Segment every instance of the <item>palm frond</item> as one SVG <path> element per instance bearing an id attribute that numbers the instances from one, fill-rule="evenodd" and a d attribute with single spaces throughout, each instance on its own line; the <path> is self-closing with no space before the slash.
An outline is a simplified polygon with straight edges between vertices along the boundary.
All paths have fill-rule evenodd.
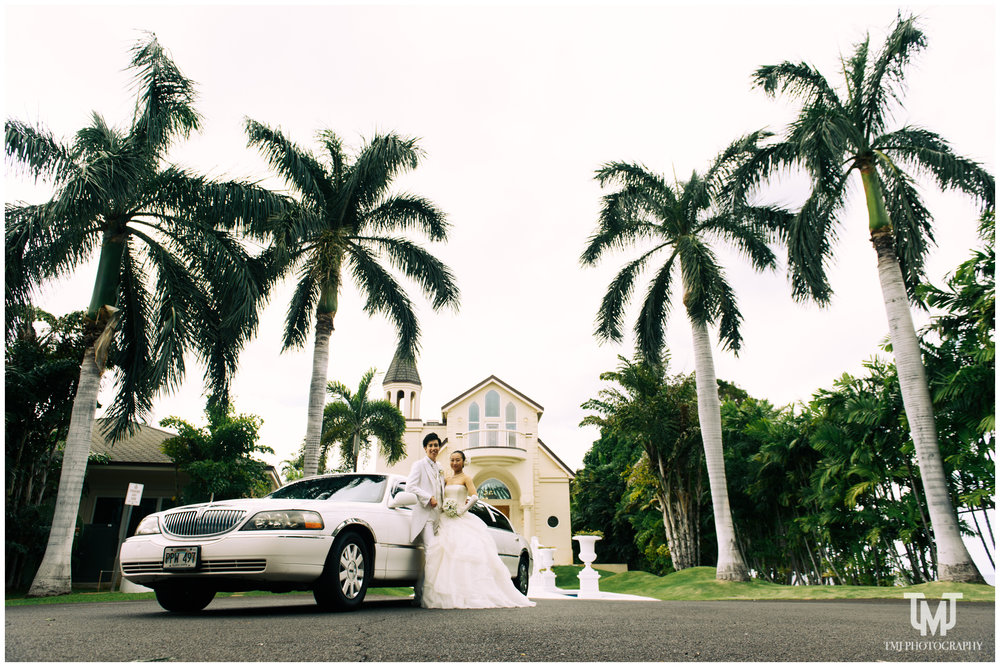
<path id="1" fill-rule="evenodd" d="M 286 138 L 279 129 L 274 129 L 251 119 L 245 118 L 245 129 L 248 136 L 248 146 L 257 147 L 271 166 L 300 194 L 320 208 L 325 207 L 328 198 L 332 197 L 335 190 L 326 177 L 322 166 L 313 155 Z"/>
<path id="2" fill-rule="evenodd" d="M 809 104 L 820 104 L 836 108 L 840 107 L 839 97 L 820 72 L 808 64 L 786 61 L 777 65 L 763 66 L 752 75 L 752 81 L 755 86 L 763 88 L 766 94 L 773 97 L 778 93 L 789 93 L 796 97 L 805 98 Z"/>
<path id="3" fill-rule="evenodd" d="M 135 71 L 134 85 L 139 93 L 132 128 L 132 135 L 143 149 L 144 153 L 150 156 L 161 156 L 172 138 L 179 136 L 184 139 L 200 127 L 200 117 L 193 107 L 196 95 L 194 82 L 183 76 L 153 33 L 147 33 L 146 39 L 137 42 L 132 51 L 133 55 L 130 67 Z"/>
<path id="4" fill-rule="evenodd" d="M 267 236 L 275 221 L 283 215 L 292 203 L 290 199 L 271 192 L 252 183 L 239 181 L 214 181 L 172 166 L 156 174 L 154 178 L 145 182 L 142 188 L 142 202 L 136 205 L 142 209 L 135 214 L 151 214 L 161 216 L 172 214 L 209 225 L 226 229 L 238 229 L 259 239 Z"/>
<path id="5" fill-rule="evenodd" d="M 308 265 L 299 271 L 297 284 L 288 308 L 283 338 L 283 350 L 305 346 L 308 339 L 322 284 Z"/>
<path id="6" fill-rule="evenodd" d="M 932 217 L 922 202 L 911 178 L 883 154 L 877 153 L 880 180 L 882 185 L 884 202 L 892 224 L 895 251 L 909 296 L 916 304 L 915 291 L 924 276 L 924 261 L 930 245 L 934 243 Z"/>
<path id="7" fill-rule="evenodd" d="M 850 123 L 848 118 L 837 109 L 823 105 L 806 105 L 797 118 L 790 126 L 787 141 L 794 145 L 798 161 L 806 167 L 819 185 L 827 186 L 836 180 L 842 169 L 842 165 L 845 155 L 857 154 L 865 150 L 866 146 L 864 139 L 859 130 Z M 825 192 L 829 192 L 829 188 L 825 187 Z"/>
<path id="8" fill-rule="evenodd" d="M 949 143 L 937 134 L 919 127 L 908 126 L 880 136 L 873 142 L 873 148 L 886 154 L 909 167 L 932 175 L 942 189 L 955 189 L 970 195 L 985 209 L 995 208 L 995 179 L 981 164 L 955 154 Z"/>
<path id="9" fill-rule="evenodd" d="M 415 138 L 405 138 L 393 133 L 377 135 L 365 145 L 349 170 L 348 182 L 342 190 L 347 197 L 356 201 L 359 209 L 371 209 L 387 194 L 387 190 L 394 178 L 405 171 L 416 168 L 424 153 L 419 149 Z"/>
<path id="10" fill-rule="evenodd" d="M 69 148 L 59 143 L 47 129 L 41 126 L 35 126 L 13 119 L 8 119 L 5 124 L 5 150 L 8 161 L 15 169 L 32 176 L 36 181 L 40 178 L 51 179 L 57 184 L 65 180 L 74 167 L 74 161 Z"/>
<path id="11" fill-rule="evenodd" d="M 710 194 L 719 205 L 727 206 L 724 195 L 732 190 L 726 187 L 737 172 L 750 160 L 759 154 L 766 142 L 773 137 L 773 133 L 766 130 L 758 130 L 742 136 L 732 142 L 716 156 L 703 178 L 708 185 Z"/>
<path id="12" fill-rule="evenodd" d="M 633 188 L 635 192 L 657 193 L 657 196 L 664 198 L 666 206 L 673 206 L 676 202 L 673 189 L 661 176 L 650 171 L 643 165 L 635 163 L 617 162 L 603 164 L 594 174 L 601 186 L 618 185 L 628 188 Z"/>
<path id="13" fill-rule="evenodd" d="M 723 279 L 723 274 L 715 254 L 710 247 L 700 238 L 690 235 L 678 238 L 676 246 L 681 268 L 682 282 L 684 292 L 683 302 L 688 315 L 693 321 L 707 325 L 714 322 L 717 309 L 717 287 Z"/>
<path id="14" fill-rule="evenodd" d="M 700 232 L 704 231 L 713 233 L 730 243 L 745 257 L 750 260 L 754 268 L 758 271 L 772 269 L 776 267 L 776 257 L 767 242 L 780 238 L 787 228 L 792 217 L 791 213 L 779 207 L 747 207 L 741 210 L 740 218 L 730 213 L 723 213 L 706 219 L 699 224 L 696 231 Z"/>
<path id="15" fill-rule="evenodd" d="M 736 302 L 735 294 L 724 273 L 720 268 L 718 276 L 713 282 L 719 327 L 719 338 L 723 348 L 729 350 L 738 355 L 742 344 L 742 338 L 739 328 L 743 318 Z"/>
<path id="16" fill-rule="evenodd" d="M 792 219 L 785 238 L 788 251 L 788 262 L 793 298 L 797 300 L 811 299 L 822 305 L 828 304 L 832 291 L 826 276 L 826 266 L 832 257 L 832 247 L 835 241 L 834 214 L 844 200 L 835 193 L 828 197 L 824 196 L 824 187 L 815 186 L 810 196 L 800 210 Z M 846 178 L 841 178 L 840 191 L 846 186 Z"/>
<path id="17" fill-rule="evenodd" d="M 331 161 L 332 175 L 332 182 L 337 185 L 343 181 L 347 159 L 345 155 L 342 141 L 334 132 L 328 129 L 325 129 L 318 132 L 318 138 L 324 146 Z"/>
<path id="18" fill-rule="evenodd" d="M 864 132 L 866 137 L 872 137 L 882 133 L 886 125 L 887 117 L 891 110 L 891 103 L 898 103 L 903 92 L 904 69 L 914 55 L 926 46 L 926 37 L 916 26 L 916 19 L 912 16 L 904 19 L 901 15 L 897 15 L 896 22 L 884 45 L 872 63 L 864 87 Z"/>
<path id="19" fill-rule="evenodd" d="M 406 229 L 419 229 L 432 241 L 446 241 L 449 225 L 443 212 L 427 199 L 412 194 L 398 194 L 381 201 L 371 210 L 363 214 L 362 233 L 369 230 L 376 233 Z"/>
<path id="20" fill-rule="evenodd" d="M 415 358 L 418 350 L 420 329 L 413 308 L 412 302 L 398 283 L 363 246 L 352 244 L 347 247 L 347 254 L 355 283 L 366 297 L 364 311 L 370 315 L 383 314 L 391 320 L 396 330 L 399 341 L 399 349 L 404 353 Z"/>
<path id="21" fill-rule="evenodd" d="M 588 238 L 587 245 L 581 256 L 580 261 L 584 266 L 593 265 L 608 251 L 624 249 L 642 238 L 656 238 L 662 235 L 654 221 L 656 215 L 662 213 L 662 198 L 658 198 L 639 186 L 625 185 L 621 190 L 602 196 L 603 204 L 599 216 L 598 228 L 594 235 Z"/>
<path id="22" fill-rule="evenodd" d="M 647 360 L 654 361 L 659 359 L 663 349 L 665 328 L 669 313 L 671 288 L 672 259 L 662 266 L 651 281 L 634 328 L 638 352 Z"/>
<path id="23" fill-rule="evenodd" d="M 61 218 L 52 215 L 53 203 L 37 205 L 7 205 L 5 213 L 5 260 L 8 272 L 17 266 L 19 273 L 8 285 L 21 285 L 18 289 L 31 290 L 48 280 L 68 274 L 79 265 L 91 257 L 101 238 L 101 229 L 89 219 Z"/>
<path id="24" fill-rule="evenodd" d="M 693 171 L 690 178 L 682 184 L 677 206 L 683 214 L 675 217 L 677 222 L 683 221 L 684 229 L 679 229 L 678 233 L 690 233 L 692 224 L 696 221 L 700 212 L 708 208 L 711 204 L 711 195 L 708 182 Z"/>
<path id="25" fill-rule="evenodd" d="M 619 342 L 623 336 L 624 312 L 625 308 L 630 301 L 635 281 L 644 268 L 650 257 L 667 245 L 661 244 L 625 265 L 609 285 L 604 296 L 596 318 L 595 336 L 604 341 L 609 340 Z M 671 265 L 674 258 L 673 253 L 667 260 L 667 265 Z"/>
<path id="26" fill-rule="evenodd" d="M 106 434 L 112 442 L 117 442 L 130 433 L 135 423 L 144 421 L 151 409 L 153 395 L 156 391 L 150 366 L 150 337 L 147 324 L 153 320 L 151 310 L 152 299 L 143 283 L 144 267 L 131 241 L 125 247 L 122 258 L 119 293 L 117 306 L 122 314 L 116 338 L 116 344 L 109 354 L 109 365 L 115 368 L 116 391 L 106 413 L 107 425 Z"/>
<path id="27" fill-rule="evenodd" d="M 171 391 L 177 388 L 185 372 L 184 353 L 197 337 L 210 334 L 206 331 L 203 313 L 208 309 L 208 304 L 189 268 L 172 253 L 154 238 L 140 230 L 133 230 L 132 236 L 144 243 L 149 265 L 156 275 L 155 290 L 149 309 L 150 323 L 152 324 L 150 382 L 156 388 L 164 387 Z"/>
<path id="28" fill-rule="evenodd" d="M 460 296 L 453 274 L 446 265 L 423 248 L 404 238 L 378 237 L 355 237 L 354 243 L 377 248 L 387 256 L 391 265 L 419 284 L 426 297 L 430 300 L 435 311 L 448 305 L 457 310 Z"/>
<path id="29" fill-rule="evenodd" d="M 743 159 L 729 165 L 724 174 L 720 173 L 718 177 L 724 182 L 719 192 L 719 200 L 722 205 L 730 208 L 745 205 L 767 179 L 781 170 L 790 168 L 799 163 L 795 145 L 789 141 L 784 140 L 764 143 Z"/>
<path id="30" fill-rule="evenodd" d="M 848 60 L 843 62 L 843 72 L 846 80 L 847 92 L 847 98 L 845 110 L 853 125 L 860 128 L 864 127 L 865 101 L 865 76 L 868 63 L 869 49 L 869 38 L 867 37 L 858 44 L 852 57 Z"/>

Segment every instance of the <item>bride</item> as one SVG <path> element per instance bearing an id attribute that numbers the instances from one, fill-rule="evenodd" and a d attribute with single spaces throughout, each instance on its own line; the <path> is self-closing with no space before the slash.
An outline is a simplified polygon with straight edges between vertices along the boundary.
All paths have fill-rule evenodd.
<path id="1" fill-rule="evenodd" d="M 459 450 L 450 456 L 450 465 L 454 474 L 445 479 L 444 504 L 446 511 L 441 513 L 437 540 L 429 546 L 425 555 L 425 573 L 421 606 L 428 608 L 471 608 L 528 607 L 536 605 L 517 590 L 512 581 L 509 572 L 497 553 L 496 545 L 483 521 L 467 511 L 477 500 L 472 479 L 464 472 L 465 454 Z M 451 504 L 456 504 L 451 517 L 447 509 Z"/>

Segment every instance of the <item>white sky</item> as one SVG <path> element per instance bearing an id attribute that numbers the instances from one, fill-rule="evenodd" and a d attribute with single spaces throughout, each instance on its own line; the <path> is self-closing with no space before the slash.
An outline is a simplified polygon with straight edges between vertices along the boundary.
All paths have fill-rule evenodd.
<path id="1" fill-rule="evenodd" d="M 817 65 L 831 82 L 840 82 L 839 61 L 868 30 L 879 47 L 899 4 L 774 6 L 742 4 L 688 6 L 648 2 L 625 8 L 602 4 L 491 7 L 475 5 L 367 7 L 315 4 L 283 8 L 248 3 L 223 5 L 4 6 L 4 116 L 42 123 L 67 141 L 97 111 L 113 124 L 126 125 L 132 114 L 127 51 L 144 29 L 155 32 L 184 74 L 197 81 L 204 131 L 172 151 L 172 160 L 212 176 L 258 179 L 277 189 L 262 159 L 245 144 L 243 116 L 278 127 L 299 144 L 313 149 L 316 130 L 332 128 L 354 147 L 378 130 L 417 136 L 428 156 L 415 172 L 399 180 L 400 188 L 428 197 L 446 212 L 453 226 L 448 244 L 424 244 L 453 269 L 462 292 L 461 312 L 434 314 L 412 284 L 423 333 L 418 367 L 423 381 L 422 419 L 440 420 L 439 406 L 493 373 L 546 407 L 538 434 L 572 469 L 579 467 L 598 430 L 577 426 L 585 414 L 579 405 L 599 392 L 599 373 L 615 368 L 618 354 L 632 355 L 631 343 L 599 346 L 592 334 L 595 314 L 608 282 L 633 253 L 609 257 L 596 269 L 580 269 L 578 258 L 596 224 L 601 192 L 592 174 L 604 161 L 633 160 L 682 179 L 706 166 L 735 136 L 766 126 L 777 130 L 793 108 L 750 88 L 750 74 L 761 65 L 803 60 Z M 755 276 L 740 258 L 723 253 L 743 311 L 745 348 L 739 357 L 716 351 L 717 375 L 779 405 L 804 400 L 874 354 L 888 332 L 859 190 L 846 213 L 831 280 L 837 296 L 827 310 L 791 302 L 785 272 Z M 938 131 L 962 154 L 995 171 L 996 8 L 984 4 L 961 7 L 915 7 L 930 44 L 910 67 L 905 107 L 895 119 Z M 289 279 L 274 293 L 256 339 L 244 352 L 234 388 L 236 410 L 263 416 L 262 442 L 276 449 L 274 463 L 294 455 L 304 434 L 312 347 L 279 355 L 281 332 L 292 283 Z M 387 320 L 365 316 L 352 286 L 342 293 L 328 376 L 354 387 L 367 367 L 387 370 L 396 339 Z M 929 277 L 939 283 L 976 245 L 977 211 L 963 196 L 938 193 L 925 181 L 921 190 L 936 221 L 937 246 L 928 258 Z M 66 280 L 43 289 L 37 303 L 57 315 L 87 307 L 97 260 Z M 201 369 L 191 362 L 187 381 L 176 394 L 157 399 L 151 424 L 171 414 L 200 423 L 203 407 Z M 678 304 L 666 334 L 674 372 L 693 371 L 690 330 Z M 20 179 L 5 179 L 4 200 L 44 200 L 49 192 Z M 786 198 L 793 202 L 801 188 L 788 188 Z"/>

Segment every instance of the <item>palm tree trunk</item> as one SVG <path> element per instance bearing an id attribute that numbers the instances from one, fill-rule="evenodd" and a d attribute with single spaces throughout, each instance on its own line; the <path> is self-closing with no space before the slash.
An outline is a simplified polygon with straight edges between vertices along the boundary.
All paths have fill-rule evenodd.
<path id="1" fill-rule="evenodd" d="M 917 338 L 911 316 L 904 282 L 893 244 L 892 228 L 877 175 L 871 166 L 863 165 L 860 169 L 868 209 L 871 240 L 877 254 L 879 275 L 903 402 L 915 447 L 937 551 L 938 577 L 941 581 L 984 582 L 970 556 L 960 535 L 957 517 L 951 503 L 938 444 L 932 404 Z"/>
<path id="2" fill-rule="evenodd" d="M 891 231 L 882 229 L 871 234 L 878 256 L 878 269 L 904 406 L 915 447 L 937 553 L 938 577 L 940 581 L 975 582 L 982 583 L 983 579 L 971 558 L 960 535 L 957 517 L 951 503 L 938 443 L 932 404 L 917 338 L 911 316 L 903 279 L 894 249 Z"/>
<path id="3" fill-rule="evenodd" d="M 334 313 L 318 313 L 317 318 L 312 373 L 310 387 L 304 451 L 303 474 L 306 477 L 317 474 L 320 454 L 320 445 L 324 407 L 325 403 L 330 346 L 330 340 L 333 330 Z"/>
<path id="4" fill-rule="evenodd" d="M 738 548 L 729 503 L 724 463 L 720 405 L 717 382 L 708 330 L 706 324 L 691 321 L 693 335 L 699 419 L 709 480 L 718 545 L 717 579 L 736 581 L 749 581 L 749 574 Z"/>
<path id="5" fill-rule="evenodd" d="M 61 469 L 52 524 L 45 553 L 28 593 L 28 597 L 42 597 L 71 593 L 71 558 L 77 518 L 90 450 L 92 433 L 105 357 L 118 319 L 114 313 L 120 284 L 120 268 L 127 238 L 112 228 L 104 233 L 94 288 L 87 315 L 88 323 L 85 333 L 85 351 L 81 365 L 80 377 L 73 403 Z M 46 466 L 38 493 L 40 499 L 45 491 Z"/>
<path id="6" fill-rule="evenodd" d="M 95 351 L 93 346 L 88 346 L 83 359 L 77 392 L 74 399 L 69 430 L 64 453 L 54 515 L 45 554 L 28 592 L 28 597 L 41 597 L 71 593 L 71 554 L 83 484 L 91 443 L 92 432 L 102 372 L 95 361 Z"/>

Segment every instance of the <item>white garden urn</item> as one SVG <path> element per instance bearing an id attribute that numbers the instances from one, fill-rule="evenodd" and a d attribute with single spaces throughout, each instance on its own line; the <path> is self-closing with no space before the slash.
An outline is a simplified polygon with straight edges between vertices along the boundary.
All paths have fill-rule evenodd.
<path id="1" fill-rule="evenodd" d="M 539 575 L 540 588 L 544 591 L 555 591 L 555 574 L 552 568 L 554 561 L 555 547 L 539 547 L 538 551 L 540 560 Z"/>
<path id="2" fill-rule="evenodd" d="M 595 544 L 602 537 L 594 535 L 577 535 L 571 538 L 579 542 L 579 559 L 584 563 L 584 567 L 578 575 L 580 585 L 578 598 L 596 598 L 601 596 L 598 584 L 600 574 L 590 566 L 596 558 Z"/>

